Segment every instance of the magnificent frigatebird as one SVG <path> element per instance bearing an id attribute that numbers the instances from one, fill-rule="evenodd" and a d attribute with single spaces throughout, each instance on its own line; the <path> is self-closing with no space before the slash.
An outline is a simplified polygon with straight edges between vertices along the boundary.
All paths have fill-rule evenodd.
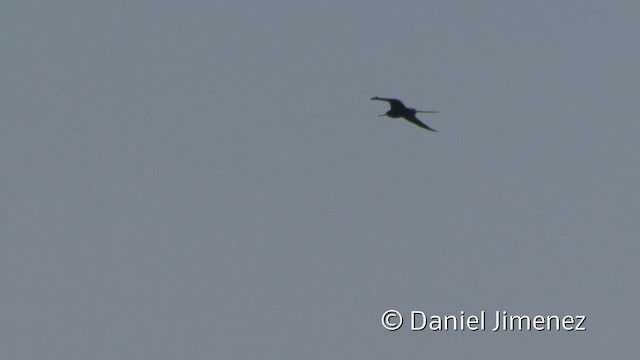
<path id="1" fill-rule="evenodd" d="M 373 100 L 386 101 L 391 105 L 391 109 L 384 114 L 378 116 L 387 116 L 393 118 L 403 118 L 408 121 L 420 127 L 430 131 L 437 132 L 437 130 L 431 128 L 423 123 L 416 117 L 416 113 L 439 113 L 439 111 L 418 111 L 412 108 L 406 107 L 400 100 L 391 98 L 382 98 L 377 96 L 370 99 Z"/>

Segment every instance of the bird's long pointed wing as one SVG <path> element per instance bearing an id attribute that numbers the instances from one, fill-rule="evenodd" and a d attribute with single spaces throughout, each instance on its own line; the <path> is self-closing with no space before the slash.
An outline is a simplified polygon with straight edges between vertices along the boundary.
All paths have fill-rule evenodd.
<path id="1" fill-rule="evenodd" d="M 440 111 L 416 111 L 416 113 L 440 113 Z"/>
<path id="2" fill-rule="evenodd" d="M 410 122 L 422 128 L 433 132 L 437 132 L 438 131 L 434 129 L 421 122 L 415 115 L 410 115 L 403 118 Z"/>
<path id="3" fill-rule="evenodd" d="M 383 98 L 379 97 L 375 97 L 370 99 L 372 100 L 388 101 L 392 109 L 396 109 L 400 110 L 402 109 L 406 109 L 406 107 L 400 100 L 392 98 Z"/>

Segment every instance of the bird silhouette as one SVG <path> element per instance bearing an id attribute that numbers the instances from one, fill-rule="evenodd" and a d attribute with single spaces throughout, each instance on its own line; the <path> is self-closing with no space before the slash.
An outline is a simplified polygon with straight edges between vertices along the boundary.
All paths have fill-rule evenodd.
<path id="1" fill-rule="evenodd" d="M 431 131 L 436 132 L 438 131 L 434 129 L 421 122 L 416 116 L 416 113 L 439 113 L 439 111 L 419 111 L 412 108 L 406 107 L 400 100 L 391 98 L 382 98 L 377 96 L 370 99 L 372 100 L 385 101 L 389 103 L 391 108 L 384 114 L 378 116 L 387 116 L 393 118 L 403 118 L 408 121 L 422 128 Z"/>

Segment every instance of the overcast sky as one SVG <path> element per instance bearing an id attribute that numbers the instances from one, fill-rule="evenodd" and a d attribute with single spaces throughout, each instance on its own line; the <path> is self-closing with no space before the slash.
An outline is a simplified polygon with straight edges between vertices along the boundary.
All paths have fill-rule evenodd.
<path id="1" fill-rule="evenodd" d="M 639 352 L 640 286 L 640 95 L 640 2 L 631 1 L 8 1 L 0 6 L 1 91 L 0 98 L 0 358 L 7 359 L 574 359 L 633 359 Z M 389 309 L 438 315 L 503 311 L 519 315 L 586 315 L 586 331 L 497 332 L 485 331 L 411 331 L 407 324 L 395 333 L 383 329 L 380 316 Z M 419 117 L 439 133 L 428 132 L 402 120 L 376 116 L 388 110 L 386 103 L 369 101 L 374 96 L 401 98 L 409 107 L 442 112 Z"/>

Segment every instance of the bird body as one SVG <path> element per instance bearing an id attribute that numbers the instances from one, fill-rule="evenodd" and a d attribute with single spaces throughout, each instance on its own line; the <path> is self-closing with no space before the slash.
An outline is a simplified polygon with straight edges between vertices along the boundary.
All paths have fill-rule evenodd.
<path id="1" fill-rule="evenodd" d="M 391 108 L 386 113 L 378 116 L 387 116 L 391 118 L 403 118 L 408 121 L 420 127 L 430 131 L 437 132 L 437 130 L 431 128 L 422 122 L 416 117 L 416 113 L 439 113 L 439 111 L 426 111 L 416 110 L 413 108 L 406 107 L 400 100 L 391 98 L 382 98 L 377 96 L 370 99 L 372 100 L 385 101 L 389 103 Z"/>

